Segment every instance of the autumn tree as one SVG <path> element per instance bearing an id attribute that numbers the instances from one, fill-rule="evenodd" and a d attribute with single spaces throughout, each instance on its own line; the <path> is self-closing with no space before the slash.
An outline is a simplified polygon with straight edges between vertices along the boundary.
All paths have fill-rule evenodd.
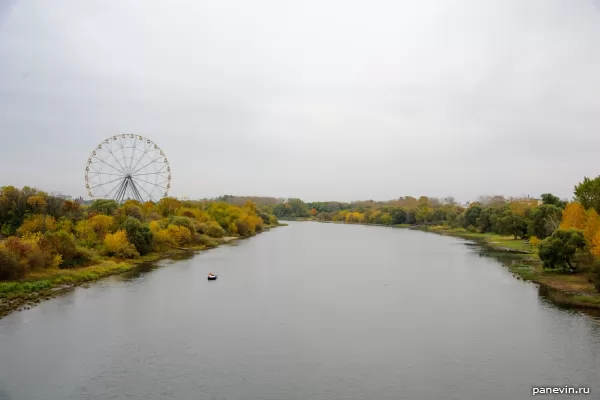
<path id="1" fill-rule="evenodd" d="M 122 229 L 112 233 L 108 233 L 105 237 L 103 242 L 105 250 L 108 255 L 123 258 L 135 258 L 139 256 L 139 254 L 136 250 L 135 246 L 128 241 L 127 237 L 127 233 Z"/>
<path id="2" fill-rule="evenodd" d="M 566 230 L 567 229 L 578 229 L 582 230 L 585 229 L 586 221 L 586 211 L 584 207 L 580 203 L 576 202 L 568 203 L 565 208 L 562 212 L 562 221 L 560 225 L 560 229 Z"/>
<path id="3" fill-rule="evenodd" d="M 56 227 L 56 221 L 54 217 L 50 216 L 46 216 L 42 214 L 34 214 L 29 216 L 24 220 L 22 224 L 17 230 L 16 234 L 22 235 L 28 233 L 40 232 L 44 232 L 47 230 L 54 230 Z"/>
<path id="4" fill-rule="evenodd" d="M 113 218 L 107 215 L 101 214 L 97 214 L 88 220 L 88 227 L 94 231 L 95 237 L 97 241 L 101 242 L 104 238 L 106 234 L 110 232 L 112 228 L 114 223 Z"/>
<path id="5" fill-rule="evenodd" d="M 157 206 L 160 214 L 164 217 L 174 214 L 177 209 L 182 206 L 181 202 L 173 197 L 165 197 L 160 200 Z"/>
<path id="6" fill-rule="evenodd" d="M 17 280 L 25 277 L 27 272 L 27 268 L 26 264 L 21 263 L 16 255 L 4 246 L 0 244 L 0 280 Z"/>
<path id="7" fill-rule="evenodd" d="M 44 197 L 40 195 L 34 195 L 36 196 L 32 196 L 27 199 L 27 203 L 31 209 L 33 213 L 37 214 L 41 214 L 45 213 L 46 209 L 47 203 Z"/>
<path id="8" fill-rule="evenodd" d="M 96 232 L 88 220 L 81 220 L 76 224 L 75 229 L 76 236 L 82 245 L 87 246 L 92 246 L 97 239 L 98 238 Z"/>
<path id="9" fill-rule="evenodd" d="M 184 226 L 172 225 L 172 224 L 167 227 L 167 231 L 176 244 L 181 245 L 186 244 L 191 242 L 192 236 L 190 230 Z"/>

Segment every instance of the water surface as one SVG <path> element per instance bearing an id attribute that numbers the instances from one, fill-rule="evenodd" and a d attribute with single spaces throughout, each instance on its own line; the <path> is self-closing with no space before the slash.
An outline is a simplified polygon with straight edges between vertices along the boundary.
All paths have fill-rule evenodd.
<path id="1" fill-rule="evenodd" d="M 480 256 L 478 250 L 460 239 L 415 231 L 377 227 L 296 222 L 231 246 L 224 246 L 187 259 L 161 261 L 162 268 L 148 268 L 144 273 L 108 279 L 0 320 L 0 400 L 129 399 L 423 399 L 497 400 L 530 398 L 533 386 L 592 386 L 592 395 L 580 398 L 600 398 L 600 322 L 589 315 L 557 308 L 539 296 L 537 286 L 517 280 L 498 261 Z M 208 271 L 218 274 L 217 281 L 206 281 Z"/>

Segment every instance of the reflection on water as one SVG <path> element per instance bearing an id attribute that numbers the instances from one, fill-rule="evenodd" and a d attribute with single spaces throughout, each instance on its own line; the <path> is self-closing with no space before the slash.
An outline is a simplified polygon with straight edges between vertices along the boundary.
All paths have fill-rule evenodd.
<path id="1" fill-rule="evenodd" d="M 464 244 L 474 253 L 483 258 L 491 258 L 500 262 L 507 267 L 520 264 L 527 263 L 527 259 L 528 255 L 499 250 L 484 246 L 476 242 L 465 242 Z M 553 306 L 568 312 L 578 313 L 579 312 L 595 318 L 600 318 L 600 309 L 584 309 L 578 308 L 561 301 L 562 296 L 561 291 L 542 285 L 530 282 L 538 287 L 538 295 L 545 301 Z"/>
<path id="2" fill-rule="evenodd" d="M 114 276 L 113 279 L 117 281 L 129 281 L 134 280 L 156 269 L 161 267 L 170 265 L 181 261 L 186 260 L 193 258 L 196 253 L 190 251 L 190 252 L 181 253 L 177 253 L 169 256 L 160 260 L 148 262 L 141 263 L 133 269 L 118 275 Z"/>

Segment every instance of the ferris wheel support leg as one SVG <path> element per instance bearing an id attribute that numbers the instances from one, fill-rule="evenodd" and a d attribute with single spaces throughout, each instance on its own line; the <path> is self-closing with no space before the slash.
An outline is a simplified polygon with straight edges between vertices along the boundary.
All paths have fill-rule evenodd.
<path id="1" fill-rule="evenodd" d="M 130 179 L 130 182 L 134 195 L 139 202 L 143 204 L 143 200 L 141 195 L 138 189 L 133 180 L 134 179 Z"/>
<path id="2" fill-rule="evenodd" d="M 118 203 L 122 202 L 122 198 L 123 198 L 126 191 L 127 185 L 127 179 L 123 179 L 123 181 L 120 186 L 114 198 Z"/>

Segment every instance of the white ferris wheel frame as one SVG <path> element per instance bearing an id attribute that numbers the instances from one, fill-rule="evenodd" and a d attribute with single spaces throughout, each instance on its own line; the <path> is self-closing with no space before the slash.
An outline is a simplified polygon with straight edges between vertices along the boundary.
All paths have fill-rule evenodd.
<path id="1" fill-rule="evenodd" d="M 168 160 L 162 149 L 151 140 L 140 135 L 130 134 L 113 135 L 104 140 L 93 150 L 88 159 L 85 170 L 85 184 L 89 197 L 113 199 L 120 203 L 132 198 L 142 203 L 150 200 L 154 202 L 168 196 L 171 180 L 171 168 Z"/>

